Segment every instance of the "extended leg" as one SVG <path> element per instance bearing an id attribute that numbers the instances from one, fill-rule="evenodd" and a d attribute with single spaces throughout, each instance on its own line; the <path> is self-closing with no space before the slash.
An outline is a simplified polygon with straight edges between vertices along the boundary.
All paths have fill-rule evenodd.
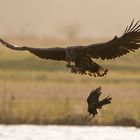
<path id="1" fill-rule="evenodd" d="M 92 117 L 88 120 L 90 121 L 96 116 L 92 114 Z"/>
<path id="2" fill-rule="evenodd" d="M 90 113 L 84 118 L 87 119 L 88 119 L 88 118 L 91 114 Z"/>

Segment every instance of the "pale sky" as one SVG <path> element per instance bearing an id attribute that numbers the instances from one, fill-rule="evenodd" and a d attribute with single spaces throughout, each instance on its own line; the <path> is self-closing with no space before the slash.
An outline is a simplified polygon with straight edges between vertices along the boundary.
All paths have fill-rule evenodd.
<path id="1" fill-rule="evenodd" d="M 64 36 L 64 33 L 61 29 L 72 26 L 76 26 L 79 30 L 79 36 L 86 37 L 96 38 L 111 37 L 122 33 L 127 25 L 129 25 L 133 18 L 137 20 L 140 19 L 140 0 L 0 0 L 0 33 L 3 37 L 4 34 L 10 35 L 14 33 L 19 34 L 32 34 L 40 36 L 50 36 L 59 37 Z"/>

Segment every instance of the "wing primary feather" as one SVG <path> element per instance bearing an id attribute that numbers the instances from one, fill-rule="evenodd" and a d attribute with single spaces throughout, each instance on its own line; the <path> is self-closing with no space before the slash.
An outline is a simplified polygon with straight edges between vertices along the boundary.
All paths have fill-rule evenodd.
<path id="1" fill-rule="evenodd" d="M 126 32 L 128 28 L 128 26 L 127 26 L 123 34 L 123 36 Z"/>
<path id="2" fill-rule="evenodd" d="M 133 19 L 127 31 L 125 32 L 128 33 L 133 25 L 134 21 L 134 19 Z"/>
<path id="3" fill-rule="evenodd" d="M 96 88 L 94 92 L 97 93 L 99 93 L 101 90 L 101 86 L 97 88 L 97 90 Z"/>
<path id="4" fill-rule="evenodd" d="M 136 27 L 139 27 L 140 25 L 138 26 L 137 26 L 140 20 L 138 20 L 135 25 L 131 28 L 130 32 L 136 32 L 134 31 L 138 28 Z"/>
<path id="5" fill-rule="evenodd" d="M 104 43 L 90 45 L 86 47 L 86 52 L 90 57 L 95 58 L 101 58 L 102 60 L 107 59 L 114 59 L 118 57 L 122 56 L 130 52 L 131 51 L 135 51 L 135 50 L 140 48 L 140 20 L 138 20 L 135 24 L 133 19 L 129 27 L 128 25 L 124 33 L 121 37 L 116 37 L 109 41 Z M 131 43 L 133 44 L 130 44 Z"/>
<path id="6" fill-rule="evenodd" d="M 101 95 L 101 86 L 95 89 L 96 90 L 93 89 L 87 99 L 88 104 L 89 103 L 92 103 L 99 100 L 99 96 Z"/>
<path id="7" fill-rule="evenodd" d="M 139 25 L 135 28 L 134 32 L 139 32 L 140 28 L 140 25 Z"/>
<path id="8" fill-rule="evenodd" d="M 11 49 L 16 50 L 22 51 L 26 50 L 25 47 L 19 47 L 16 45 L 12 45 L 8 43 L 1 39 L 0 38 L 0 42 L 5 46 Z"/>
<path id="9" fill-rule="evenodd" d="M 24 46 L 20 47 L 16 46 L 18 45 L 13 45 L 8 43 L 1 39 L 0 40 L 0 41 L 4 46 L 14 50 L 22 51 L 26 51 L 26 50 L 39 57 L 44 59 L 48 59 L 62 61 L 60 60 L 66 61 L 66 49 L 64 48 L 58 48 L 60 47 L 52 48 L 33 48 Z"/>

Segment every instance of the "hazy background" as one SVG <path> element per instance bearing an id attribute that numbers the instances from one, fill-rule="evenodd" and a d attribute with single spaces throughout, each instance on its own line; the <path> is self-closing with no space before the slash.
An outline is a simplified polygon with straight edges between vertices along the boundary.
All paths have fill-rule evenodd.
<path id="1" fill-rule="evenodd" d="M 131 22 L 134 17 L 137 21 L 140 17 L 139 15 L 140 11 L 140 1 L 138 0 L 81 0 L 0 0 L 0 36 L 4 35 L 19 34 L 32 34 L 35 36 L 50 36 L 62 38 L 60 37 L 66 37 L 66 28 L 75 28 L 78 30 L 76 36 L 77 37 L 83 37 L 98 38 L 111 37 L 115 35 L 123 32 L 125 27 Z"/>

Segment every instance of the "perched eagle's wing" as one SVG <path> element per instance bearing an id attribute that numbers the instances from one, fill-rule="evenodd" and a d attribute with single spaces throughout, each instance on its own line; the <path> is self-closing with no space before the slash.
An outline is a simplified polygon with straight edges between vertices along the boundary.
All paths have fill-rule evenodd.
<path id="1" fill-rule="evenodd" d="M 101 87 L 96 88 L 98 89 L 92 90 L 92 92 L 90 94 L 87 99 L 88 104 L 92 103 L 96 103 L 99 102 L 99 97 L 101 94 Z"/>
<path id="2" fill-rule="evenodd" d="M 134 24 L 134 20 L 133 20 L 130 26 L 127 27 L 124 33 L 121 37 L 118 38 L 117 36 L 112 40 L 108 42 L 100 44 L 95 44 L 87 46 L 87 48 L 85 45 L 85 51 L 87 54 L 89 56 L 93 58 L 100 58 L 104 60 L 105 59 L 116 59 L 114 58 L 119 57 L 128 53 L 131 51 L 135 51 L 136 49 L 140 48 L 140 26 L 139 21 Z"/>
<path id="3" fill-rule="evenodd" d="M 32 48 L 24 46 L 23 47 L 19 47 L 16 45 L 12 45 L 8 43 L 1 39 L 0 40 L 0 41 L 4 46 L 14 50 L 24 51 L 26 50 L 41 58 L 45 59 L 60 60 L 64 60 L 65 62 L 66 58 L 66 49 L 64 48 Z"/>

